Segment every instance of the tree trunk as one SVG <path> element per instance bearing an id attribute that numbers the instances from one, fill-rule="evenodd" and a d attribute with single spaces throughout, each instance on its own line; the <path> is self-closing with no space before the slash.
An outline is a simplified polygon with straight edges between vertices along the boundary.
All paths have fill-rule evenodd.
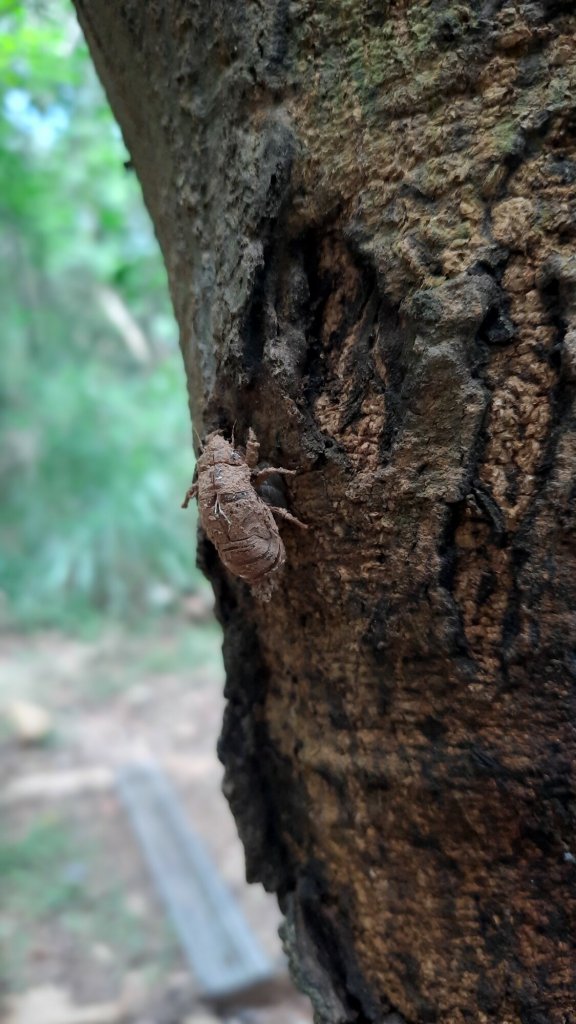
<path id="1" fill-rule="evenodd" d="M 407 1021 L 413 1024 L 576 1024 L 575 543 L 576 218 L 575 5 L 561 0 L 461 0 L 267 0 L 75 0 L 94 58 L 125 137 L 164 253 L 189 381 L 192 413 L 199 433 L 219 428 L 243 442 L 253 426 L 265 461 L 298 470 L 282 494 L 289 508 L 310 526 L 306 535 L 281 522 L 287 565 L 271 603 L 255 601 L 246 585 L 228 574 L 206 541 L 200 555 L 214 585 L 224 630 L 228 707 L 220 746 L 230 801 L 246 851 L 248 876 L 276 892 L 286 917 L 285 940 L 296 978 L 312 998 L 321 1023 Z"/>

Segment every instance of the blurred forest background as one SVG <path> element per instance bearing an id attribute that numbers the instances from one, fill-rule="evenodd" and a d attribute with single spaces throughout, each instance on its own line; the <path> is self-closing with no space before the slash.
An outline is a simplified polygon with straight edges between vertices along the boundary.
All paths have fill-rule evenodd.
<path id="1" fill-rule="evenodd" d="M 179 507 L 194 467 L 183 371 L 161 258 L 122 139 L 97 80 L 71 6 L 62 0 L 30 0 L 25 4 L 0 0 L 0 303 L 2 311 L 2 371 L 0 379 L 0 583 L 3 625 L 84 627 L 105 616 L 135 622 L 201 584 L 194 563 L 194 515 L 184 515 Z"/>
<path id="2" fill-rule="evenodd" d="M 243 853 L 221 787 L 216 743 L 223 712 L 221 638 L 212 614 L 210 591 L 195 567 L 195 508 L 179 508 L 195 467 L 184 376 L 161 258 L 122 139 L 97 80 L 71 5 L 65 0 L 0 0 L 0 306 L 2 315 L 0 405 L 0 1019 L 11 1024 L 80 1024 L 89 1020 L 145 1024 L 216 1024 L 221 1018 L 197 1008 L 197 986 L 148 873 L 118 794 L 118 777 L 133 761 L 150 761 L 169 779 L 212 861 L 274 962 L 280 956 L 275 902 L 258 887 L 245 885 Z M 241 1019 L 292 1024 L 310 1019 L 291 993 L 286 1000 Z"/>

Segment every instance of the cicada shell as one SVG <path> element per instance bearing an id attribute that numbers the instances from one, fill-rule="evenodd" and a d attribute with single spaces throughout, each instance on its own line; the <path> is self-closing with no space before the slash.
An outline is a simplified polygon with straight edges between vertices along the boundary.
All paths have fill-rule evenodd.
<path id="1" fill-rule="evenodd" d="M 208 435 L 197 462 L 197 479 L 187 493 L 183 503 L 185 508 L 193 497 L 197 497 L 201 525 L 228 570 L 248 583 L 257 597 L 268 601 L 278 579 L 278 575 L 286 557 L 285 548 L 275 519 L 277 515 L 304 529 L 308 527 L 283 508 L 269 506 L 259 494 L 255 487 L 272 474 L 294 475 L 295 471 L 273 467 L 257 470 L 259 446 L 254 433 L 250 429 L 246 449 L 237 449 L 217 431 Z"/>

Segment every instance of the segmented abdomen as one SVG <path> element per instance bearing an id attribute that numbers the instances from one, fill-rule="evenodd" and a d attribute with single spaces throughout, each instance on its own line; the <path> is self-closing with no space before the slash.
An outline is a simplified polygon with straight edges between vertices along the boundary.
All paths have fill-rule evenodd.
<path id="1" fill-rule="evenodd" d="M 220 556 L 227 568 L 233 573 L 251 583 L 260 582 L 264 577 L 280 568 L 285 558 L 284 546 L 280 537 L 271 535 L 267 539 L 252 536 L 235 541 L 231 541 L 221 549 Z"/>
<path id="2" fill-rule="evenodd" d="M 285 549 L 276 523 L 270 510 L 253 489 L 219 494 L 209 486 L 200 496 L 199 504 L 202 526 L 217 550 L 222 561 L 229 571 L 253 585 L 259 583 L 276 572 L 285 561 Z"/>

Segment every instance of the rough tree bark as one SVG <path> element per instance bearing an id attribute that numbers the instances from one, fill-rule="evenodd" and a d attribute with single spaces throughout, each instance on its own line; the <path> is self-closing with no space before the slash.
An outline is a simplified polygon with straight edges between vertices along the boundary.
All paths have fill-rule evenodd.
<path id="1" fill-rule="evenodd" d="M 227 575 L 207 543 L 201 549 L 224 627 L 228 706 L 221 743 L 227 792 L 246 850 L 248 875 L 277 893 L 286 916 L 285 938 L 295 973 L 323 1023 L 405 1020 L 414 1024 L 572 1024 L 576 1023 L 575 654 L 576 254 L 576 60 L 574 3 L 555 0 L 235 0 L 74 0 L 94 58 L 127 142 L 165 256 L 198 430 L 257 431 L 264 459 L 300 471 L 284 492 L 289 507 L 311 527 L 306 536 L 281 525 L 289 557 L 281 587 L 269 604 L 255 602 L 245 585 Z"/>

